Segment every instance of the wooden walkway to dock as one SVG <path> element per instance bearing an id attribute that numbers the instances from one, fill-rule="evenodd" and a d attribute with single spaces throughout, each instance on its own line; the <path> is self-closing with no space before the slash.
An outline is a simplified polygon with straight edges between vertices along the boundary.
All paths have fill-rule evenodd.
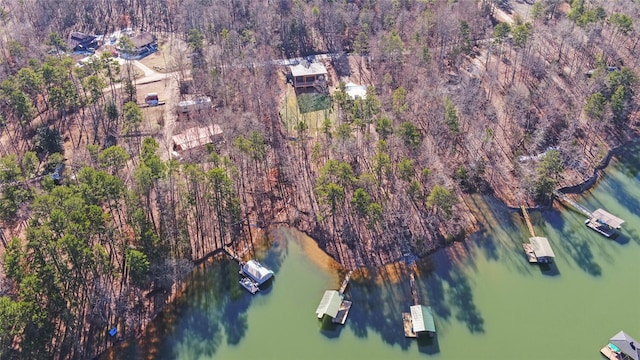
<path id="1" fill-rule="evenodd" d="M 242 267 L 242 266 L 244 263 L 231 247 L 230 247 L 226 245 L 223 247 L 223 251 L 234 260 Z"/>
<path id="2" fill-rule="evenodd" d="M 351 276 L 353 271 L 349 271 L 345 277 L 345 278 L 342 283 L 340 288 L 339 291 L 340 294 L 343 294 L 347 287 Z"/>
<path id="3" fill-rule="evenodd" d="M 564 194 L 558 191 L 554 191 L 554 196 L 562 203 L 569 206 L 582 213 L 589 218 L 593 218 L 593 213 L 581 205 L 574 201 Z"/>
<path id="4" fill-rule="evenodd" d="M 521 210 L 530 233 L 531 237 L 535 237 L 536 236 L 533 228 L 531 220 L 527 211 L 525 207 L 523 206 L 521 206 Z"/>
<path id="5" fill-rule="evenodd" d="M 419 303 L 418 294 L 415 279 L 415 275 L 413 271 L 411 271 L 410 276 L 409 274 L 410 280 L 411 293 L 412 297 L 413 305 L 418 305 Z"/>

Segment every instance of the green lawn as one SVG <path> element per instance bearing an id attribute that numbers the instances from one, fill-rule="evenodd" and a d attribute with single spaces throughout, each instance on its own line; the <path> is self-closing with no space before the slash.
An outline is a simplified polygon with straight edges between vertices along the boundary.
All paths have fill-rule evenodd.
<path id="1" fill-rule="evenodd" d="M 297 100 L 300 113 L 304 114 L 318 111 L 330 109 L 331 105 L 331 100 L 330 96 L 326 94 L 312 93 L 302 93 L 297 95 Z"/>
<path id="2" fill-rule="evenodd" d="M 298 97 L 292 87 L 288 87 L 285 99 L 285 103 L 281 110 L 281 117 L 287 129 L 289 136 L 298 136 L 295 127 L 301 120 L 308 126 L 308 135 L 315 137 L 321 130 L 325 118 L 328 117 L 335 125 L 335 113 L 332 109 L 330 96 L 325 94 L 299 94 Z"/>

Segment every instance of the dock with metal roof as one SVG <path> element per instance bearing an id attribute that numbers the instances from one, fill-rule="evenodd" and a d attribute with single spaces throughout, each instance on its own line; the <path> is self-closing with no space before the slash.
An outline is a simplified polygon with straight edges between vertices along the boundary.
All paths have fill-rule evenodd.
<path id="1" fill-rule="evenodd" d="M 402 313 L 405 337 L 414 338 L 424 333 L 434 334 L 436 331 L 434 319 L 432 310 L 430 306 L 418 305 L 412 305 L 409 313 Z"/>
<path id="2" fill-rule="evenodd" d="M 346 275 L 342 282 L 339 290 L 326 290 L 316 310 L 317 319 L 321 319 L 326 315 L 332 318 L 333 323 L 344 325 L 352 305 L 352 301 L 346 300 L 344 297 L 344 293 L 349 283 L 352 272 L 350 270 Z"/>
<path id="3" fill-rule="evenodd" d="M 554 194 L 556 198 L 562 203 L 568 205 L 587 216 L 587 220 L 585 221 L 585 225 L 595 231 L 608 238 L 613 236 L 621 227 L 624 222 L 625 221 L 600 208 L 592 212 L 571 199 L 562 192 L 556 191 Z"/>
<path id="4" fill-rule="evenodd" d="M 552 261 L 555 255 L 547 238 L 545 237 L 536 236 L 532 223 L 526 208 L 521 205 L 521 210 L 531 236 L 529 239 L 529 243 L 523 243 L 522 246 L 527 258 L 530 263 L 547 263 Z"/>

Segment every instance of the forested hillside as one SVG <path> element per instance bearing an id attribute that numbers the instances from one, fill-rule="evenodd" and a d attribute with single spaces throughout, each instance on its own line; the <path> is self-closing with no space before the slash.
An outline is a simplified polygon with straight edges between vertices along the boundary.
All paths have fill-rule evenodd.
<path id="1" fill-rule="evenodd" d="M 636 136 L 640 120 L 636 101 L 640 3 L 635 1 L 397 0 L 375 1 L 280 0 L 90 1 L 6 0 L 0 3 L 0 242 L 0 358 L 92 358 L 123 337 L 137 334 L 177 291 L 180 280 L 194 264 L 225 248 L 247 256 L 259 253 L 268 239 L 268 227 L 284 223 L 309 233 L 346 268 L 383 265 L 409 253 L 422 256 L 477 229 L 477 221 L 470 209 L 468 193 L 493 194 L 511 206 L 548 204 L 554 189 L 586 180 L 610 149 Z M 327 77 L 311 89 L 295 91 L 288 60 L 324 64 Z M 143 32 L 157 36 L 159 51 L 146 59 L 123 58 L 123 51 L 133 52 L 138 44 L 127 37 L 111 40 L 112 34 Z M 189 154 L 178 148 L 175 135 L 218 125 L 222 135 Z M 72 32 L 103 35 L 97 57 L 75 52 L 69 41 Z M 211 98 L 211 107 L 182 111 L 180 100 Z M 350 96 L 349 83 L 367 87 L 365 96 Z M 159 93 L 162 104 L 148 107 L 145 95 Z M 107 333 L 117 327 L 116 337 Z"/>

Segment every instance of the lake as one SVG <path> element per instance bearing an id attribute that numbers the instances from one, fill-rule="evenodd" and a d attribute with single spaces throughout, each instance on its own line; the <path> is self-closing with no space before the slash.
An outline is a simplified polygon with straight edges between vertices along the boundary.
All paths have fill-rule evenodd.
<path id="1" fill-rule="evenodd" d="M 238 285 L 237 264 L 230 260 L 220 259 L 196 268 L 185 282 L 185 289 L 148 327 L 140 339 L 127 342 L 107 354 L 105 358 L 204 359 L 585 359 L 603 359 L 598 350 L 620 329 L 640 340 L 640 157 L 640 145 L 632 144 L 607 167 L 605 176 L 591 192 L 576 199 L 580 204 L 592 210 L 601 207 L 626 221 L 618 239 L 608 239 L 587 228 L 584 215 L 564 208 L 530 212 L 536 235 L 548 237 L 556 256 L 554 265 L 544 268 L 527 262 L 520 245 L 530 236 L 521 216 L 489 196 L 473 196 L 467 200 L 477 211 L 482 229 L 466 241 L 437 252 L 420 263 L 417 284 L 421 303 L 432 306 L 438 335 L 433 339 L 405 339 L 400 314 L 408 311 L 411 301 L 408 278 L 397 282 L 387 271 L 374 279 L 352 281 L 347 291 L 353 302 L 352 310 L 344 327 L 323 324 L 316 319 L 315 310 L 325 290 L 339 288 L 340 280 L 332 260 L 319 250 L 313 240 L 294 230 L 283 228 L 273 231 L 271 248 L 260 259 L 275 272 L 274 281 L 266 290 L 252 296 Z"/>

